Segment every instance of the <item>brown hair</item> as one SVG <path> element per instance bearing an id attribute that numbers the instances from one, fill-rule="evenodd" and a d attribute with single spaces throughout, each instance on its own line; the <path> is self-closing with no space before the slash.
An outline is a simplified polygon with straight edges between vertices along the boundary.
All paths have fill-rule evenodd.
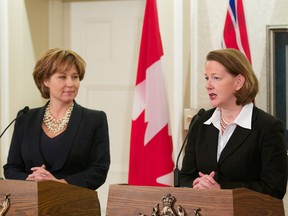
<path id="1" fill-rule="evenodd" d="M 44 81 L 48 79 L 54 74 L 56 73 L 58 69 L 63 67 L 66 69 L 68 69 L 74 66 L 76 66 L 80 81 L 83 80 L 85 74 L 85 70 L 86 64 L 82 57 L 78 55 L 78 54 L 71 50 L 65 50 L 58 48 L 48 49 L 45 53 L 44 52 L 38 61 L 36 63 L 33 73 L 33 77 L 37 87 L 39 90 L 43 98 L 48 99 L 50 98 L 49 92 L 49 88 L 48 88 L 44 85 Z"/>
<path id="2" fill-rule="evenodd" d="M 243 87 L 235 93 L 236 101 L 236 105 L 245 105 L 249 103 L 254 101 L 257 94 L 259 90 L 259 86 L 257 78 L 254 72 L 250 63 L 244 54 L 238 50 L 229 48 L 230 49 L 225 49 L 215 50 L 208 53 L 206 59 L 208 61 L 216 61 L 221 64 L 226 68 L 227 72 L 236 77 L 236 76 L 240 74 L 245 77 L 245 81 Z"/>

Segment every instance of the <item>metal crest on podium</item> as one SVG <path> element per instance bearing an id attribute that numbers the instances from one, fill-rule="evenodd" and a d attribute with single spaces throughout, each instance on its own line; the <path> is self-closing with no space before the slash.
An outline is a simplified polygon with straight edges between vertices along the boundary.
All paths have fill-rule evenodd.
<path id="1" fill-rule="evenodd" d="M 160 211 L 159 203 L 158 203 L 153 207 L 152 208 L 151 216 L 184 216 L 186 215 L 185 210 L 182 206 L 178 205 L 177 207 L 177 211 L 175 210 L 174 205 L 174 204 L 176 201 L 175 197 L 169 193 L 164 197 L 162 199 L 163 208 Z M 144 214 L 140 213 L 139 216 L 147 216 Z"/>

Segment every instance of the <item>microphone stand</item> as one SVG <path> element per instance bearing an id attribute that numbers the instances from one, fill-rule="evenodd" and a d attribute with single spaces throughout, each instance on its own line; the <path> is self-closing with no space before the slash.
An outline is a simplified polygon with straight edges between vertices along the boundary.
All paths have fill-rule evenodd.
<path id="1" fill-rule="evenodd" d="M 184 140 L 179 153 L 177 157 L 176 164 L 174 171 L 174 187 L 180 187 L 180 180 L 179 175 L 180 171 L 178 167 L 179 159 L 182 152 L 185 146 L 187 140 L 191 132 L 192 128 L 194 125 L 197 119 L 203 115 L 205 111 L 205 109 L 201 108 L 203 109 L 200 109 L 196 115 L 195 120 L 191 122 L 186 136 Z"/>
<path id="2" fill-rule="evenodd" d="M 12 120 L 9 125 L 5 128 L 3 132 L 1 133 L 0 138 L 1 140 L 1 138 L 9 127 L 10 127 L 13 122 L 17 120 L 18 117 L 19 119 L 19 117 L 27 112 L 28 112 L 29 108 L 30 107 L 26 106 L 21 110 L 20 111 L 20 112 L 15 119 Z"/>

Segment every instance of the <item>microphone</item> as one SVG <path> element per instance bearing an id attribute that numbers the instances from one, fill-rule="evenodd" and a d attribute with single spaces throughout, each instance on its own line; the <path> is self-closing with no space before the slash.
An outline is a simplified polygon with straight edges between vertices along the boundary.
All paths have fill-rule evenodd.
<path id="1" fill-rule="evenodd" d="M 26 106 L 21 110 L 19 111 L 17 117 L 12 121 L 11 122 L 5 129 L 1 134 L 0 137 L 1 140 L 1 138 L 6 131 L 14 121 L 15 121 L 21 116 L 29 111 L 29 107 L 27 106 Z"/>
<path id="2" fill-rule="evenodd" d="M 174 170 L 174 187 L 178 187 L 180 186 L 179 175 L 179 170 L 178 165 L 180 156 L 183 150 L 186 143 L 186 141 L 188 138 L 191 132 L 191 130 L 195 123 L 198 118 L 202 116 L 205 112 L 205 109 L 203 108 L 201 109 L 200 109 L 196 115 L 196 116 L 193 121 L 190 125 L 186 136 L 184 140 L 179 153 L 176 161 L 176 166 Z"/>

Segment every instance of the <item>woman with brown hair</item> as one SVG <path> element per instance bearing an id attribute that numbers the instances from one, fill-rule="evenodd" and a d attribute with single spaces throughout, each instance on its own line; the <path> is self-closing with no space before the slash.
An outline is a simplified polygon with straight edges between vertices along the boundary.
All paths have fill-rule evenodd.
<path id="1" fill-rule="evenodd" d="M 258 108 L 253 103 L 258 92 L 258 81 L 254 73 L 251 65 L 243 53 L 234 49 L 221 49 L 212 51 L 208 53 L 205 68 L 206 89 L 213 108 L 205 112 L 201 117 L 197 118 L 191 130 L 185 151 L 181 173 L 180 186 L 191 187 L 201 189 L 230 189 L 243 187 L 282 199 L 286 193 L 287 177 L 287 159 L 286 148 L 284 138 L 284 128 L 282 122 L 269 114 Z"/>
<path id="2" fill-rule="evenodd" d="M 85 61 L 76 53 L 70 50 L 64 50 L 56 48 L 45 51 L 43 55 L 37 62 L 33 72 L 34 80 L 43 98 L 49 99 L 45 106 L 39 108 L 31 109 L 24 115 L 20 116 L 16 121 L 8 157 L 7 163 L 4 167 L 4 174 L 7 179 L 13 179 L 39 181 L 53 180 L 58 182 L 67 183 L 95 190 L 105 182 L 110 164 L 110 157 L 108 127 L 107 118 L 105 112 L 85 108 L 76 103 L 75 98 L 77 95 L 80 85 L 80 81 L 84 78 L 85 72 Z"/>

